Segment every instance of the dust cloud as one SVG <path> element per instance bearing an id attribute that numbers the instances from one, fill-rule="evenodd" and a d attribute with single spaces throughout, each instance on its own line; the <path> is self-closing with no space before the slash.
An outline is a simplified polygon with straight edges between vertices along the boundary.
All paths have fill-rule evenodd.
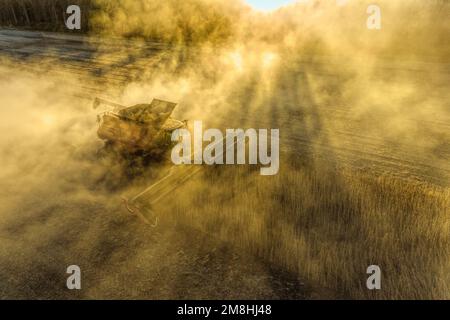
<path id="1" fill-rule="evenodd" d="M 205 0 L 184 2 L 176 1 L 120 1 L 107 5 L 100 1 L 93 18 L 93 29 L 107 34 L 141 40 L 162 39 L 172 44 L 174 52 L 156 73 L 149 71 L 132 80 L 124 92 L 123 101 L 136 102 L 147 98 L 149 92 L 156 96 L 179 101 L 185 117 L 189 119 L 220 119 L 225 114 L 240 114 L 258 111 L 268 112 L 284 93 L 281 87 L 297 81 L 309 82 L 299 85 L 310 86 L 309 98 L 316 105 L 345 109 L 345 116 L 363 123 L 358 129 L 397 142 L 414 143 L 419 140 L 427 153 L 442 144 L 442 136 L 433 129 L 434 123 L 449 118 L 448 105 L 442 103 L 447 79 L 442 67 L 447 68 L 449 48 L 444 40 L 448 34 L 448 2 L 436 1 L 425 4 L 419 1 L 379 2 L 382 26 L 380 31 L 369 30 L 366 26 L 368 1 L 350 1 L 345 5 L 337 5 L 335 1 L 302 1 L 269 13 L 263 13 L 253 10 L 242 2 Z M 292 108 L 301 109 L 305 101 L 291 100 Z M 333 127 L 345 124 L 333 119 L 325 125 Z M 269 115 L 259 116 L 262 122 L 270 122 Z M 330 113 L 328 109 L 318 108 L 318 112 Z M 193 47 L 179 44 L 196 44 Z M 424 138 L 424 132 L 432 133 Z"/>
<path id="2" fill-rule="evenodd" d="M 356 155 L 364 154 L 360 162 L 367 162 L 376 177 L 392 172 L 398 174 L 401 170 L 388 164 L 399 160 L 408 178 L 431 181 L 447 188 L 449 183 L 450 131 L 448 126 L 450 115 L 448 84 L 449 74 L 448 16 L 450 5 L 448 1 L 378 1 L 382 14 L 382 28 L 378 31 L 366 29 L 368 1 L 350 1 L 344 6 L 337 6 L 335 1 L 303 1 L 269 13 L 254 11 L 242 1 L 219 0 L 117 1 L 95 0 L 90 22 L 91 36 L 96 50 L 91 63 L 108 66 L 111 71 L 123 68 L 128 75 L 125 84 L 103 81 L 100 93 L 125 105 L 148 102 L 154 97 L 179 102 L 174 118 L 201 121 L 212 128 L 279 128 L 281 132 L 281 147 L 285 154 L 304 155 L 305 162 L 316 161 L 315 153 L 331 162 L 331 168 L 361 168 Z M 137 181 L 126 181 L 117 189 L 110 187 L 114 180 L 124 181 L 118 164 L 98 159 L 97 153 L 103 144 L 96 136 L 96 112 L 80 87 L 80 83 L 96 81 L 97 76 L 88 72 L 81 77 L 69 72 L 59 60 L 30 60 L 19 68 L 14 59 L 2 58 L 0 69 L 0 153 L 0 207 L 2 275 L 0 282 L 7 283 L 0 296 L 66 296 L 65 292 L 57 286 L 58 272 L 56 265 L 71 263 L 76 256 L 88 270 L 99 268 L 124 275 L 139 265 L 131 277 L 138 281 L 151 269 L 155 274 L 161 271 L 155 264 L 165 265 L 163 251 L 153 251 L 147 244 L 148 232 L 121 211 L 120 196 L 140 190 L 158 176 L 153 168 Z M 97 285 L 83 297 L 115 296 L 109 290 L 127 283 L 127 277 L 100 279 L 98 273 L 90 280 Z M 137 293 L 130 288 L 121 293 L 141 297 L 159 293 L 161 297 L 171 297 L 174 293 L 170 287 L 149 293 L 145 287 L 140 287 Z M 193 190 L 213 189 L 215 184 L 200 179 Z M 45 269 L 43 278 L 24 277 L 34 268 Z M 183 202 L 200 196 L 182 190 Z M 112 53 L 103 50 L 109 41 L 118 43 Z M 170 234 L 163 242 L 181 241 L 179 236 Z M 227 212 L 235 208 L 224 203 L 217 211 Z M 118 56 L 127 60 L 126 65 L 114 64 Z M 266 222 L 257 217 L 253 223 L 261 228 Z M 378 169 L 375 157 L 387 159 Z M 259 240 L 254 228 L 252 242 Z M 175 265 L 181 258 L 171 255 Z M 133 243 L 125 243 L 131 236 Z"/>

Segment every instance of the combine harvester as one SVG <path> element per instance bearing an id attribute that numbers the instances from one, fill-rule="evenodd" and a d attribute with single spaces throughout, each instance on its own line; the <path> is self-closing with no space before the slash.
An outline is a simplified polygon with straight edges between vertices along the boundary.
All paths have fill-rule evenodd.
<path id="1" fill-rule="evenodd" d="M 104 151 L 132 160 L 140 157 L 148 159 L 161 159 L 174 144 L 172 140 L 172 134 L 176 129 L 187 128 L 187 122 L 174 119 L 170 117 L 177 104 L 171 102 L 155 99 L 149 104 L 140 104 L 128 107 L 97 98 L 94 102 L 94 110 L 103 104 L 113 108 L 113 110 L 104 112 L 98 115 L 99 126 L 98 131 L 99 138 L 105 141 Z M 131 198 L 121 197 L 128 211 L 137 216 L 146 224 L 156 228 L 159 219 L 152 208 L 159 201 L 171 193 L 201 170 L 202 166 L 173 165 L 165 176 Z M 235 147 L 237 140 L 227 145 L 222 152 Z M 223 153 L 214 155 L 218 157 L 223 157 Z M 195 158 L 195 154 L 191 154 L 191 159 Z M 223 143 L 223 140 L 215 143 Z M 149 215 L 153 221 L 149 221 Z"/>
<path id="2" fill-rule="evenodd" d="M 113 107 L 113 111 L 105 111 L 98 115 L 99 128 L 97 132 L 100 139 L 105 141 L 104 151 L 129 158 L 140 157 L 154 159 L 158 159 L 166 153 L 172 146 L 171 135 L 174 130 L 187 127 L 187 121 L 180 121 L 170 117 L 177 104 L 171 102 L 155 99 L 149 104 L 140 104 L 128 107 L 102 99 L 96 98 L 94 102 L 94 110 L 103 105 Z M 156 227 L 159 219 L 152 209 L 153 205 L 176 189 L 195 174 L 200 171 L 201 167 L 189 166 L 173 166 L 168 174 L 132 198 L 123 197 L 122 199 L 128 211 L 137 216 L 146 224 Z M 150 222 L 148 216 L 152 217 L 153 222 Z"/>

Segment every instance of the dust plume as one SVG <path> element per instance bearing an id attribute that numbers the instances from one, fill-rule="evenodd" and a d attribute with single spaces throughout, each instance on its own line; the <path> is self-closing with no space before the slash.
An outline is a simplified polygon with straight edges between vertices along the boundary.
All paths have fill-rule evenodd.
<path id="1" fill-rule="evenodd" d="M 242 3 L 238 0 L 225 1 L 207 0 L 184 1 L 180 0 L 156 1 L 157 0 L 144 1 L 122 0 L 113 2 L 104 0 L 95 0 L 94 7 L 98 9 L 92 13 L 91 27 L 94 31 L 103 34 L 124 37 L 136 37 L 172 43 L 186 43 L 217 42 L 225 41 L 236 33 L 242 10 Z"/>
<path id="2" fill-rule="evenodd" d="M 196 268 L 183 243 L 193 234 L 209 243 L 225 241 L 320 288 L 327 288 L 339 296 L 358 298 L 448 298 L 449 235 L 450 117 L 448 19 L 449 1 L 377 1 L 382 13 L 381 30 L 369 30 L 366 25 L 368 1 L 350 1 L 339 7 L 335 1 L 301 1 L 269 13 L 254 10 L 242 1 L 219 0 L 117 1 L 96 0 L 89 3 L 89 35 L 80 54 L 57 57 L 50 49 L 34 59 L 2 58 L 0 69 L 1 198 L 0 235 L 5 243 L 0 249 L 3 290 L 0 296 L 70 296 L 52 280 L 41 290 L 42 283 L 59 273 L 57 266 L 70 264 L 77 259 L 91 274 L 91 289 L 81 297 L 189 297 L 190 290 L 176 287 L 185 270 L 169 266 L 181 264 L 191 271 Z M 207 168 L 156 208 L 163 218 L 163 232 L 150 232 L 132 217 L 122 214 L 120 195 L 133 195 L 155 181 L 169 165 L 155 163 L 133 179 L 127 176 L 123 163 L 97 157 L 103 142 L 96 137 L 96 113 L 90 105 L 96 94 L 127 106 L 159 98 L 179 103 L 174 118 L 201 121 L 213 128 L 279 128 L 281 133 L 282 164 L 280 175 L 271 180 L 262 179 L 250 168 Z M 388 275 L 386 291 L 368 294 L 359 275 L 373 261 L 380 263 Z M 46 271 L 40 279 L 24 277 L 35 266 Z M 129 277 L 139 283 L 137 290 L 126 286 Z M 161 276 L 167 267 L 173 277 Z M 192 249 L 203 254 L 208 246 Z M 239 283 L 230 275 L 230 287 Z M 111 272 L 106 276 L 95 269 Z"/>

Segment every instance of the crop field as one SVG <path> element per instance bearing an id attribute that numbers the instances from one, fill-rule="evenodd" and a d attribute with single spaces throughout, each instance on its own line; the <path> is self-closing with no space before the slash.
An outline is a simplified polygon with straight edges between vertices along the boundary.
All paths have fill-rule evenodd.
<path id="1" fill-rule="evenodd" d="M 383 28 L 375 35 L 343 22 L 347 16 L 357 18 L 364 1 L 337 14 L 328 4 L 306 6 L 262 16 L 236 2 L 193 0 L 191 6 L 173 0 L 160 7 L 152 0 L 138 8 L 124 0 L 108 6 L 105 1 L 82 1 L 81 6 L 93 10 L 83 32 L 64 32 L 64 27 L 47 17 L 49 12 L 61 13 L 65 1 L 2 1 L 0 37 L 0 165 L 0 298 L 80 299 L 450 299 L 450 57 L 450 48 L 445 20 L 450 12 L 448 1 L 389 5 L 382 0 L 386 12 Z M 164 157 L 147 164 L 141 159 L 123 159 L 99 154 L 104 142 L 97 137 L 97 111 L 92 106 L 96 97 L 128 106 L 158 98 L 178 103 L 172 117 L 185 120 L 191 133 L 196 120 L 208 128 L 279 129 L 280 166 L 277 175 L 261 176 L 259 165 L 177 166 L 171 162 L 170 149 Z M 159 220 L 154 228 L 126 210 L 122 199 L 130 199 L 169 174 L 169 178 L 138 200 L 140 205 L 149 207 Z M 83 291 L 68 291 L 65 286 L 67 265 L 78 264 L 83 271 Z M 382 290 L 368 290 L 366 268 L 378 264 L 383 271 Z M 174 5 L 183 13 L 207 11 L 205 20 L 172 18 Z M 404 24 L 409 14 L 421 11 L 413 25 Z M 121 20 L 122 9 L 135 14 L 135 19 Z M 144 16 L 159 11 L 158 25 Z"/>

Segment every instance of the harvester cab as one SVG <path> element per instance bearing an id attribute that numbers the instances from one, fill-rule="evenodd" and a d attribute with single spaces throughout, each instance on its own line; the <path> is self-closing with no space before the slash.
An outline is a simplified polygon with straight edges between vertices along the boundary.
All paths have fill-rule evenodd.
<path id="1" fill-rule="evenodd" d="M 96 109 L 101 105 L 106 105 L 114 109 L 111 111 L 106 111 L 98 115 L 99 126 L 97 133 L 100 139 L 105 140 L 105 145 L 122 154 L 131 154 L 140 153 L 146 155 L 160 155 L 165 152 L 171 144 L 171 135 L 174 130 L 182 128 L 186 126 L 186 122 L 177 120 L 170 117 L 176 106 L 176 103 L 155 99 L 149 104 L 139 104 L 128 107 L 101 99 L 96 98 L 94 102 L 94 109 Z"/>

